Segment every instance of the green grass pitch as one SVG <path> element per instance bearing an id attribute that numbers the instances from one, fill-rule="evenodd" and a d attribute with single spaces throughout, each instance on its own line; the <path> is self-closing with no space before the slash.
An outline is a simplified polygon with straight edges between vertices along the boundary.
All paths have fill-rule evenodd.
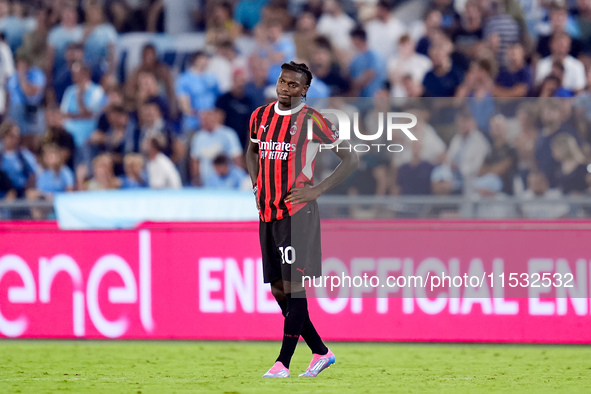
<path id="1" fill-rule="evenodd" d="M 247 393 L 340 393 L 441 392 L 486 392 L 490 391 L 521 392 L 591 392 L 591 346 L 433 344 L 329 343 L 337 358 L 337 364 L 320 374 L 318 378 L 298 378 L 298 374 L 304 371 L 310 360 L 310 352 L 302 341 L 291 364 L 292 379 L 264 379 L 260 376 L 272 365 L 279 349 L 279 343 L 255 342 L 209 342 L 171 341 L 159 342 L 137 341 L 22 341 L 2 340 L 0 344 L 0 393 L 49 393 L 65 391 L 75 393 L 174 393 L 178 392 Z"/>

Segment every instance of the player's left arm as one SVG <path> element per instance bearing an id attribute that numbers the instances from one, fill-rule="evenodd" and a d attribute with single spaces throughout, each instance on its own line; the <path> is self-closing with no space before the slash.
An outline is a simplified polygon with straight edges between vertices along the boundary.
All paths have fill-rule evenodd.
<path id="1" fill-rule="evenodd" d="M 320 183 L 314 186 L 307 185 L 301 188 L 297 188 L 292 190 L 285 200 L 285 202 L 290 202 L 293 204 L 304 203 L 316 200 L 320 195 L 333 188 L 342 182 L 358 167 L 359 161 L 357 153 L 351 148 L 350 143 L 346 140 L 342 140 L 339 145 L 339 149 L 333 149 L 333 152 L 340 158 L 341 162 L 331 174 Z"/>

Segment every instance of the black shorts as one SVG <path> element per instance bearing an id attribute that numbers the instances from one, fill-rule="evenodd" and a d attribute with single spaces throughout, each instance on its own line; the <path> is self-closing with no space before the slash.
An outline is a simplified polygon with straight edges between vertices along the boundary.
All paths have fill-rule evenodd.
<path id="1" fill-rule="evenodd" d="M 285 281 L 302 282 L 302 276 L 317 277 L 321 275 L 321 249 L 320 220 L 317 202 L 313 200 L 293 215 L 283 219 L 269 222 L 260 221 L 259 231 L 263 265 L 264 283 L 271 283 L 281 279 Z"/>

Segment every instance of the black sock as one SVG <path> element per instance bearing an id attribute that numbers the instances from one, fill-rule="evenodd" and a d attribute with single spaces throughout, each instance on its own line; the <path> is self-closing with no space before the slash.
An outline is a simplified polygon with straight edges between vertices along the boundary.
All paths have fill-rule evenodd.
<path id="1" fill-rule="evenodd" d="M 305 322 L 302 330 L 301 335 L 313 353 L 323 355 L 327 354 L 328 348 L 324 344 L 320 336 L 308 316 Z M 284 300 L 278 301 L 278 303 L 282 311 L 283 316 L 286 316 L 287 310 L 287 299 L 282 299 Z"/>
<path id="2" fill-rule="evenodd" d="M 298 293 L 296 294 L 287 294 L 287 311 L 284 322 L 284 333 L 281 350 L 277 361 L 281 362 L 287 369 L 289 367 L 291 359 L 294 353 L 305 323 L 308 317 L 307 300 L 305 297 L 305 293 Z"/>

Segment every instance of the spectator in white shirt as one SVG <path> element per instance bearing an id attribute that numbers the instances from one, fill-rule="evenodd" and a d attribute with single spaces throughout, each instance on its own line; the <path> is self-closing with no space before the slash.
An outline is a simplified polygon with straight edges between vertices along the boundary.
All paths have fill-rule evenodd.
<path id="1" fill-rule="evenodd" d="M 548 180 L 542 171 L 531 171 L 527 178 L 527 183 L 528 189 L 522 194 L 522 198 L 525 202 L 521 206 L 522 213 L 525 218 L 534 219 L 554 219 L 567 217 L 569 212 L 569 205 L 560 202 L 563 196 L 560 190 L 556 189 L 550 189 Z"/>
<path id="2" fill-rule="evenodd" d="M 330 38 L 332 44 L 336 50 L 345 52 L 351 50 L 352 46 L 350 38 L 350 32 L 352 31 L 356 24 L 354 20 L 344 12 L 338 1 L 334 0 L 327 0 L 324 4 L 324 12 L 318 21 L 317 30 L 319 34 L 324 35 Z"/>
<path id="3" fill-rule="evenodd" d="M 407 33 L 400 37 L 398 50 L 398 54 L 390 58 L 388 62 L 388 70 L 389 80 L 392 87 L 392 97 L 405 97 L 409 95 L 404 87 L 403 80 L 405 77 L 410 76 L 413 84 L 420 88 L 423 80 L 426 73 L 432 69 L 432 61 L 426 56 L 416 53 L 415 48 L 415 43 Z"/>
<path id="4" fill-rule="evenodd" d="M 365 29 L 367 34 L 369 48 L 377 52 L 385 61 L 397 52 L 397 48 L 400 38 L 405 32 L 405 27 L 397 18 L 392 15 L 393 1 L 389 0 L 380 0 L 377 5 L 376 10 L 376 18 L 368 22 Z"/>
<path id="5" fill-rule="evenodd" d="M 551 45 L 551 55 L 539 61 L 536 68 L 536 84 L 541 84 L 547 76 L 551 74 L 553 63 L 557 61 L 563 63 L 564 71 L 563 87 L 575 93 L 584 89 L 586 84 L 585 68 L 581 61 L 569 55 L 571 44 L 571 38 L 566 32 L 557 32 L 552 36 Z"/>
<path id="6" fill-rule="evenodd" d="M 458 133 L 452 138 L 447 155 L 447 162 L 453 170 L 458 170 L 461 174 L 465 185 L 470 183 L 471 179 L 475 177 L 480 169 L 486 156 L 490 150 L 490 146 L 486 138 L 477 128 L 476 122 L 473 116 L 467 108 L 461 109 L 456 117 L 457 121 Z"/>
<path id="7" fill-rule="evenodd" d="M 163 135 L 158 135 L 158 136 L 147 139 L 144 147 L 144 151 L 148 159 L 147 168 L 149 187 L 155 189 L 180 189 L 182 186 L 181 178 L 178 171 L 172 161 L 167 156 L 162 153 L 162 148 L 165 142 Z"/>

